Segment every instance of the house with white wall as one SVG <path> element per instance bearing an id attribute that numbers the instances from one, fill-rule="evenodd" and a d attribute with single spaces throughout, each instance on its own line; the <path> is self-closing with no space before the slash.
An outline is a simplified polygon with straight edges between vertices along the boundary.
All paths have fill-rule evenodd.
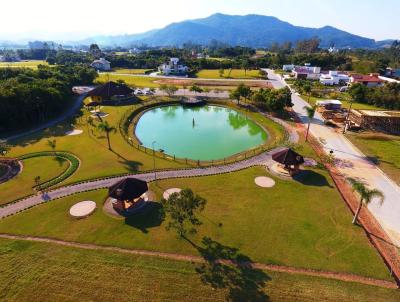
<path id="1" fill-rule="evenodd" d="M 307 65 L 305 66 L 299 66 L 295 67 L 292 73 L 296 79 L 313 80 L 319 80 L 321 75 L 321 68 L 319 67 L 315 67 Z"/>
<path id="2" fill-rule="evenodd" d="M 162 64 L 159 68 L 158 68 L 161 73 L 165 75 L 186 75 L 188 71 L 188 67 L 182 64 L 179 64 L 179 58 L 170 58 L 170 61 L 167 63 Z"/>
<path id="3" fill-rule="evenodd" d="M 96 70 L 103 71 L 110 71 L 111 69 L 111 67 L 110 62 L 103 58 L 98 59 L 100 60 L 95 60 L 91 63 L 91 67 L 95 68 Z"/>
<path id="4" fill-rule="evenodd" d="M 350 80 L 350 77 L 345 73 L 337 71 L 329 71 L 329 73 L 327 74 L 321 74 L 320 78 L 320 82 L 325 85 L 333 86 L 334 85 L 339 85 L 339 84 L 343 85 L 347 84 Z"/>

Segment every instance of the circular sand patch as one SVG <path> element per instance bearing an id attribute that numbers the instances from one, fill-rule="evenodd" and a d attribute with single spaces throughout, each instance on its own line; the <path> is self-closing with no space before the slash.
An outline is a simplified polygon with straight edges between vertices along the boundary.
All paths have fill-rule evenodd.
<path id="1" fill-rule="evenodd" d="M 255 181 L 256 185 L 261 186 L 259 187 L 269 188 L 273 187 L 275 185 L 275 181 L 271 178 L 262 176 L 258 177 L 256 177 L 254 181 Z"/>
<path id="2" fill-rule="evenodd" d="M 68 131 L 65 133 L 67 136 L 72 136 L 79 135 L 83 133 L 83 130 L 75 129 L 74 130 Z"/>
<path id="3" fill-rule="evenodd" d="M 169 188 L 171 189 L 167 189 L 163 194 L 163 198 L 166 199 L 168 199 L 169 198 L 171 194 L 176 193 L 180 193 L 181 191 L 181 189 L 179 188 Z"/>
<path id="4" fill-rule="evenodd" d="M 71 207 L 69 212 L 72 217 L 79 218 L 84 218 L 88 216 L 94 212 L 96 208 L 96 203 L 92 201 L 83 201 L 77 203 Z"/>

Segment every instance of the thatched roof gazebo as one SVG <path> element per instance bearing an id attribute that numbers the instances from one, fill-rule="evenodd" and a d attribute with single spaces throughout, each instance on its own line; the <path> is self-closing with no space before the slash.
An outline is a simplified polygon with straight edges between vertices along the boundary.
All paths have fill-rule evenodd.
<path id="1" fill-rule="evenodd" d="M 304 163 L 304 157 L 299 154 L 291 149 L 292 148 L 286 148 L 282 150 L 277 152 L 272 155 L 272 159 L 277 162 L 283 165 L 286 170 L 288 170 L 291 175 L 296 174 L 299 170 L 299 166 Z"/>
<path id="2" fill-rule="evenodd" d="M 127 212 L 131 211 L 140 206 L 146 201 L 144 197 L 145 194 L 148 190 L 148 186 L 146 182 L 139 179 L 133 178 L 126 178 L 119 181 L 110 187 L 109 188 L 109 197 L 110 197 L 116 200 L 113 203 L 113 208 L 118 212 Z"/>
<path id="3" fill-rule="evenodd" d="M 92 90 L 88 92 L 87 96 L 89 96 L 95 101 L 99 101 L 103 100 L 110 99 L 115 96 L 121 97 L 125 97 L 133 94 L 134 90 L 128 87 L 127 85 L 118 83 L 111 81 L 99 86 Z"/>

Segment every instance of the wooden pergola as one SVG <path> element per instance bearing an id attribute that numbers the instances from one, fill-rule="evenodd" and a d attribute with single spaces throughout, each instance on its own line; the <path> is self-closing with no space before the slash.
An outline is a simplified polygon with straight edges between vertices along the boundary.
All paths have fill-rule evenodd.
<path id="1" fill-rule="evenodd" d="M 109 188 L 109 197 L 114 198 L 113 207 L 116 211 L 121 213 L 128 212 L 136 207 L 140 204 L 144 202 L 143 196 L 148 190 L 148 186 L 146 182 L 139 179 L 133 178 L 126 178 L 119 181 L 110 187 Z"/>
<path id="2" fill-rule="evenodd" d="M 272 155 L 272 159 L 277 162 L 283 165 L 284 169 L 288 171 L 290 175 L 292 175 L 296 174 L 299 170 L 300 165 L 304 163 L 304 157 L 299 154 L 290 148 L 286 148 L 282 150 L 277 152 Z"/>

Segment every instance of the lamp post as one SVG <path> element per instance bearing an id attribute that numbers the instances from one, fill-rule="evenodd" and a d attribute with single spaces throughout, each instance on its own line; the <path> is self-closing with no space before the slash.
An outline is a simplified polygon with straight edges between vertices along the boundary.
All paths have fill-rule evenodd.
<path id="1" fill-rule="evenodd" d="M 154 176 L 156 182 L 157 180 L 156 170 L 155 159 L 155 145 L 156 141 L 154 141 L 152 142 L 153 154 L 153 162 Z"/>
<path id="2" fill-rule="evenodd" d="M 349 117 L 351 109 L 352 109 L 353 99 L 350 100 L 350 105 L 348 111 L 345 121 L 343 132 L 343 134 L 345 134 L 347 130 Z"/>

